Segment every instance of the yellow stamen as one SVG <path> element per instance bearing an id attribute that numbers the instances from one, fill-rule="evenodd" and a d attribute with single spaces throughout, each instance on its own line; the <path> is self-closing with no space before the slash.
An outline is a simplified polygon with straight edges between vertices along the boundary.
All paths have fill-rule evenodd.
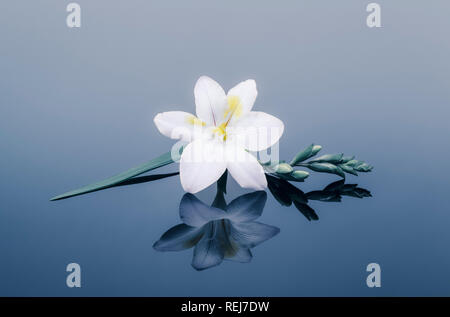
<path id="1" fill-rule="evenodd" d="M 213 130 L 213 133 L 216 133 L 222 136 L 223 136 L 223 138 L 224 142 L 227 138 L 226 128 L 233 116 L 237 118 L 241 116 L 242 114 L 242 105 L 238 96 L 228 96 L 227 100 L 228 104 L 228 107 L 224 114 L 224 119 L 228 117 L 227 121 L 221 124 Z"/>
<path id="2" fill-rule="evenodd" d="M 213 133 L 216 133 L 223 136 L 223 140 L 225 141 L 227 137 L 226 131 L 226 127 L 228 122 L 226 122 L 219 125 L 219 126 L 213 129 Z"/>
<path id="3" fill-rule="evenodd" d="M 242 114 L 242 105 L 239 97 L 237 96 L 228 96 L 227 100 L 228 102 L 228 108 L 225 112 L 224 114 L 224 118 L 226 118 L 229 114 L 230 116 L 231 117 L 227 120 L 229 121 L 233 115 L 234 116 L 237 118 L 241 116 Z"/>
<path id="4" fill-rule="evenodd" d="M 193 125 L 204 126 L 206 125 L 206 123 L 196 117 L 192 115 L 190 115 L 186 117 L 186 122 Z"/>

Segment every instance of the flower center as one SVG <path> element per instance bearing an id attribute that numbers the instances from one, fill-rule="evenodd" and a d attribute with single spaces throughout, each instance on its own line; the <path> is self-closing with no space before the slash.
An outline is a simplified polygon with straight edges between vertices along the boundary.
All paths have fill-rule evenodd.
<path id="1" fill-rule="evenodd" d="M 226 131 L 226 127 L 228 122 L 224 122 L 217 127 L 212 130 L 213 133 L 219 135 L 221 138 L 222 136 L 223 141 L 226 141 L 227 135 Z"/>
<path id="2" fill-rule="evenodd" d="M 213 133 L 214 133 L 222 137 L 223 141 L 226 141 L 227 137 L 227 134 L 226 129 L 228 125 L 233 117 L 238 118 L 242 115 L 242 105 L 239 97 L 237 96 L 229 96 L 227 97 L 228 107 L 224 113 L 224 119 L 226 119 L 226 121 L 220 124 L 220 125 L 213 129 Z"/>

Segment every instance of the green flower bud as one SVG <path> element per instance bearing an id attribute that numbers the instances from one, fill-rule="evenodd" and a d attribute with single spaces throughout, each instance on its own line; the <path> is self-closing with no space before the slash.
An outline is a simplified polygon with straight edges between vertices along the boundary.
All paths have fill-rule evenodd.
<path id="1" fill-rule="evenodd" d="M 356 176 L 358 175 L 356 171 L 354 171 L 354 170 L 351 166 L 347 166 L 347 165 L 342 164 L 338 166 L 345 172 L 352 174 Z"/>
<path id="2" fill-rule="evenodd" d="M 329 163 L 311 163 L 309 166 L 309 168 L 315 171 L 320 172 L 330 173 L 338 175 L 342 177 L 343 178 L 345 178 L 345 175 L 342 169 L 339 167 L 333 164 Z"/>
<path id="3" fill-rule="evenodd" d="M 327 154 L 319 157 L 311 161 L 312 162 L 320 162 L 335 163 L 339 163 L 341 160 L 343 156 L 343 154 L 341 153 L 339 154 Z"/>
<path id="4" fill-rule="evenodd" d="M 305 171 L 299 170 L 294 170 L 291 174 L 290 176 L 294 178 L 299 181 L 303 181 L 305 179 L 309 176 L 309 173 Z"/>
<path id="5" fill-rule="evenodd" d="M 292 166 L 302 162 L 309 158 L 310 158 L 316 155 L 322 148 L 320 145 L 316 145 L 312 144 L 300 152 L 294 157 L 290 163 Z"/>
<path id="6" fill-rule="evenodd" d="M 275 172 L 279 174 L 289 174 L 293 172 L 293 170 L 292 166 L 286 163 L 281 163 L 276 166 L 275 167 Z"/>
<path id="7" fill-rule="evenodd" d="M 314 145 L 312 149 L 312 151 L 310 157 L 315 156 L 322 148 L 322 146 L 318 145 Z"/>
<path id="8" fill-rule="evenodd" d="M 311 157 L 312 156 L 311 154 L 313 150 L 314 146 L 314 144 L 309 145 L 307 148 L 301 151 L 294 157 L 290 163 L 290 165 L 294 165 L 303 161 Z"/>
<path id="9" fill-rule="evenodd" d="M 341 163 L 346 163 L 354 159 L 356 157 L 354 156 L 343 156 L 341 160 Z"/>

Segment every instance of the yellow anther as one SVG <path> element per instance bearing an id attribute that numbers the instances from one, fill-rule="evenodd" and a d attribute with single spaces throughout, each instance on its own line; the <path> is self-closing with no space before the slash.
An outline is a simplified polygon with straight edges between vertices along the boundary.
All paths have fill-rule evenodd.
<path id="1" fill-rule="evenodd" d="M 192 115 L 190 115 L 186 117 L 186 122 L 193 125 L 204 126 L 206 125 L 206 123 L 196 117 Z"/>
<path id="2" fill-rule="evenodd" d="M 227 137 L 227 134 L 226 129 L 232 117 L 240 117 L 242 113 L 242 105 L 238 96 L 228 96 L 228 107 L 224 114 L 224 119 L 227 119 L 226 122 L 221 123 L 219 126 L 213 129 L 213 133 L 223 136 L 223 141 L 226 141 Z"/>
<path id="3" fill-rule="evenodd" d="M 232 116 L 239 117 L 242 115 L 242 105 L 239 97 L 237 96 L 228 96 L 228 100 L 227 98 L 228 104 L 228 108 L 225 112 L 224 114 L 224 118 L 227 118 L 229 114 L 230 116 L 230 120 Z"/>
<path id="4" fill-rule="evenodd" d="M 213 129 L 213 133 L 217 133 L 219 135 L 223 136 L 223 140 L 225 141 L 227 137 L 226 129 L 227 123 L 228 122 L 224 122 L 217 127 Z"/>

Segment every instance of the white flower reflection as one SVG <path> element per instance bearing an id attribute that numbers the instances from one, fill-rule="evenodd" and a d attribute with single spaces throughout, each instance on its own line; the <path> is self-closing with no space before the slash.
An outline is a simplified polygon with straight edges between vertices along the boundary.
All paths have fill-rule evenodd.
<path id="1" fill-rule="evenodd" d="M 173 227 L 163 234 L 153 247 L 159 251 L 180 251 L 194 247 L 192 266 L 199 271 L 219 265 L 225 259 L 244 263 L 252 261 L 252 254 L 250 249 L 278 234 L 280 230 L 276 227 L 260 223 L 255 221 L 262 213 L 268 195 L 263 190 L 243 195 L 233 200 L 230 204 L 226 205 L 223 194 L 219 191 L 211 208 L 191 194 L 185 194 L 180 203 L 180 217 L 183 223 Z"/>

